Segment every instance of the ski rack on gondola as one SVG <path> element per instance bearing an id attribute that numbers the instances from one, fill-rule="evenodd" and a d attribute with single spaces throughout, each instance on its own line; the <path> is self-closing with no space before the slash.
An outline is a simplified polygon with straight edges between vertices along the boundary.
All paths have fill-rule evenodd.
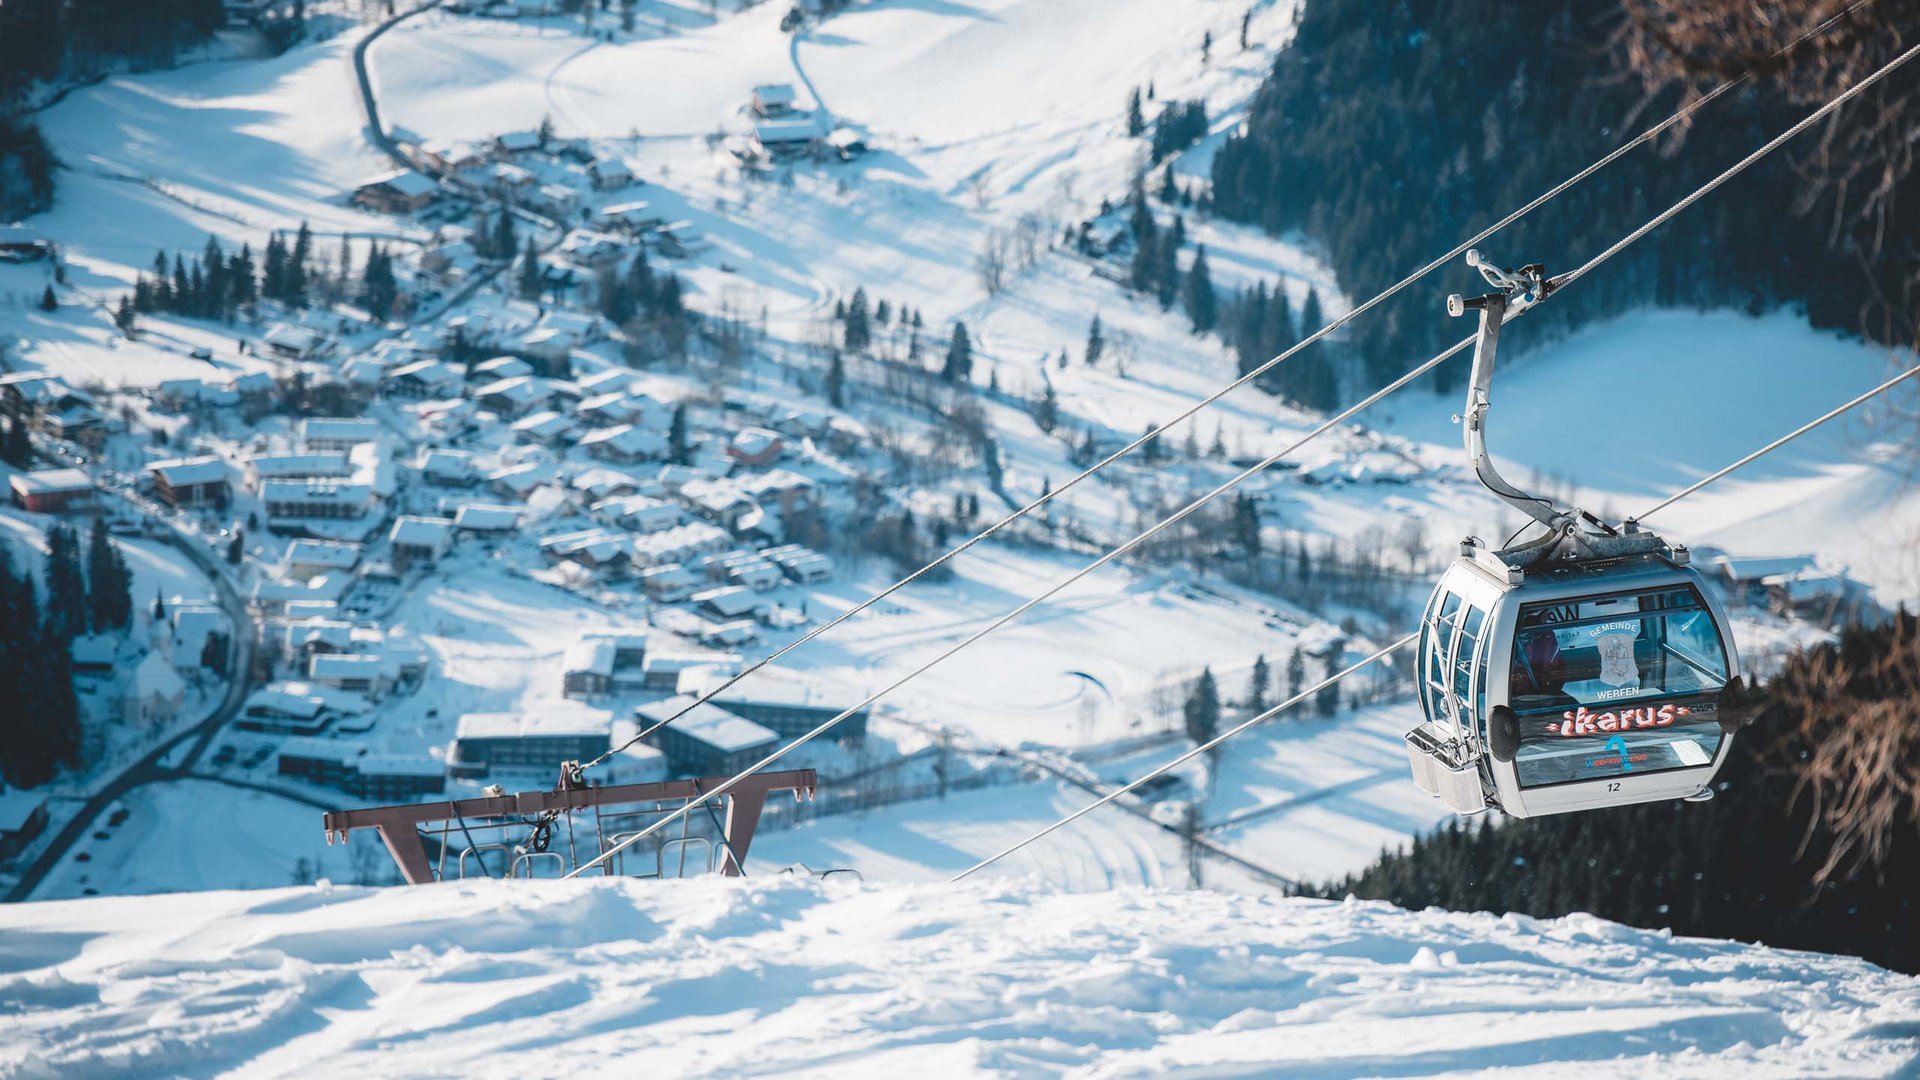
<path id="1" fill-rule="evenodd" d="M 564 764 L 560 782 L 551 790 L 505 793 L 493 788 L 483 797 L 327 812 L 322 820 L 329 843 L 347 840 L 354 829 L 374 828 L 408 885 L 478 876 L 515 878 L 561 877 L 598 858 L 634 834 L 636 825 L 664 816 L 722 785 L 726 776 L 604 786 L 586 786 L 577 764 Z M 632 870 L 616 861 L 601 862 L 602 874 L 641 877 L 679 877 L 690 868 L 741 877 L 766 799 L 775 792 L 791 791 L 796 802 L 814 796 L 818 784 L 815 769 L 798 769 L 758 774 L 728 789 L 725 814 L 710 813 L 712 827 L 723 844 L 717 850 L 711 837 L 685 829 L 652 845 L 651 869 Z M 448 857 L 455 850 L 453 873 L 448 872 Z M 437 850 L 437 858 L 428 856 L 429 839 Z M 589 820 L 576 829 L 576 815 Z M 489 867 L 489 856 L 501 866 Z"/>

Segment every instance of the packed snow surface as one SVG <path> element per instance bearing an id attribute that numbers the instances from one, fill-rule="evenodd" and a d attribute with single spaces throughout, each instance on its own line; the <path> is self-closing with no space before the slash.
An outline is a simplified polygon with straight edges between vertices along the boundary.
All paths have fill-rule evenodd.
<path id="1" fill-rule="evenodd" d="M 1391 906 L 1131 889 L 1091 895 L 1058 893 L 1026 882 L 882 887 L 777 876 L 743 881 L 480 883 L 386 890 L 317 887 L 18 905 L 0 910 L 0 1076 L 235 1075 L 330 1075 L 508 1077 L 563 1075 L 1253 1075 L 1348 1076 L 1472 1074 L 1722 1076 L 1865 1076 L 1912 1070 L 1920 1053 L 1920 981 L 1849 959 L 1674 937 L 1575 915 L 1558 921 L 1398 910 Z"/>

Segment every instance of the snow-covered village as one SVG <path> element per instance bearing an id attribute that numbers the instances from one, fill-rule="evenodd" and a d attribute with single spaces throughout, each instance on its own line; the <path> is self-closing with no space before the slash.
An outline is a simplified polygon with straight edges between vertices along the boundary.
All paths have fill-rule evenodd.
<path id="1" fill-rule="evenodd" d="M 1526 7 L 1455 0 L 0 0 L 0 1077 L 378 1075 L 1425 1076 L 1429 1075 L 1904 1076 L 1920 1067 L 1920 366 L 1918 0 L 1562 0 Z"/>

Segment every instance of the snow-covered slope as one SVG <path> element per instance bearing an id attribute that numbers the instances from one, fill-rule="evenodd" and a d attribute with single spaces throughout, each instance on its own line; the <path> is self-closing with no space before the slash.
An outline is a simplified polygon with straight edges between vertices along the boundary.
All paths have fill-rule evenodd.
<path id="1" fill-rule="evenodd" d="M 886 887 L 780 878 L 743 881 L 484 883 L 402 890 L 312 888 L 37 904 L 0 909 L 0 1076 L 227 1075 L 327 1075 L 509 1077 L 572 1075 L 1032 1076 L 1061 1075 L 1353 1076 L 1448 1075 L 1871 1076 L 1911 1069 L 1920 1050 L 1920 982 L 1855 960 L 1680 938 L 1577 916 L 1550 922 L 1336 903 L 1140 890 L 1069 896 L 1022 884 Z"/>

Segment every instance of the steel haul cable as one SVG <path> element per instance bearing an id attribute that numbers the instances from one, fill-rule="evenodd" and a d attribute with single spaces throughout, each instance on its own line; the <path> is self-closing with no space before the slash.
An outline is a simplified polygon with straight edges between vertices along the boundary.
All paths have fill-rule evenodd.
<path id="1" fill-rule="evenodd" d="M 691 812 L 694 808 L 730 791 L 736 784 L 778 760 L 894 690 L 1010 622 L 1053 595 L 1187 517 L 1214 498 L 1276 463 L 1295 449 L 1408 384 L 1469 346 L 1475 338 L 1469 336 L 1332 418 L 1287 447 L 1242 472 L 1038 594 L 909 673 L 800 736 L 682 808 L 573 871 L 571 877 L 599 865 L 624 848 Z M 1555 280 L 1554 294 L 1583 277 L 1621 251 L 1779 147 L 1920 54 L 1917 44 L 1819 107 L 1797 123 L 1580 266 Z M 1517 304 L 1506 309 L 1504 320 L 1514 319 L 1545 300 Z"/>
<path id="2" fill-rule="evenodd" d="M 1215 403 L 1375 307 L 1640 146 L 1666 132 L 1718 98 L 1750 80 L 1750 71 L 1719 85 L 1517 209 L 1329 323 L 1291 347 L 1114 452 L 891 585 L 741 670 L 672 714 L 639 731 L 629 739 L 586 763 L 583 768 L 595 767 L 788 654 L 852 618 L 1050 502 L 1138 448 Z M 1775 57 L 1783 56 L 1875 0 L 1859 0 L 1827 19 L 1775 52 Z"/>

